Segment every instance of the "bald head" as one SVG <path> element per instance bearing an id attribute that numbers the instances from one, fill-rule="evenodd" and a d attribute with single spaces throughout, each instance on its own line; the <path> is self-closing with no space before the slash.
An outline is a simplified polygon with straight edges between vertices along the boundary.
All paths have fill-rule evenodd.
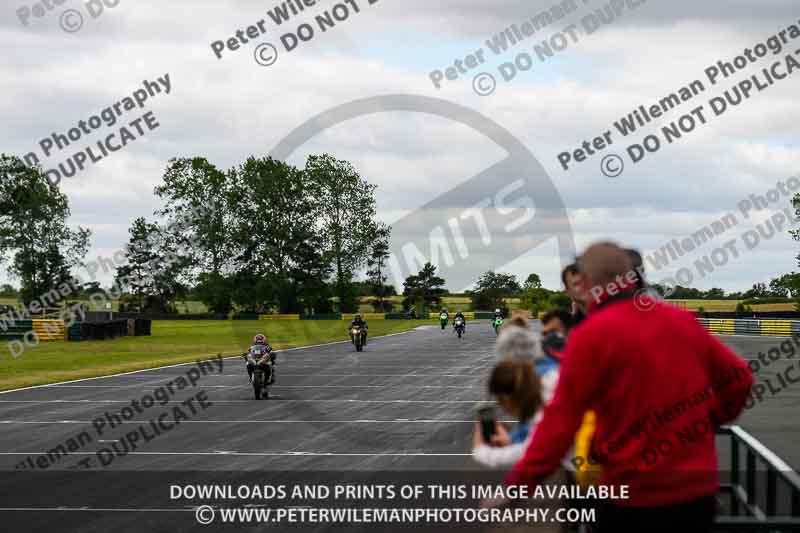
<path id="1" fill-rule="evenodd" d="M 626 282 L 635 282 L 635 274 L 630 254 L 624 249 L 612 242 L 602 242 L 591 245 L 579 259 L 578 264 L 581 271 L 587 278 L 587 284 L 591 289 L 594 295 L 597 289 L 601 290 L 611 285 L 619 286 Z"/>

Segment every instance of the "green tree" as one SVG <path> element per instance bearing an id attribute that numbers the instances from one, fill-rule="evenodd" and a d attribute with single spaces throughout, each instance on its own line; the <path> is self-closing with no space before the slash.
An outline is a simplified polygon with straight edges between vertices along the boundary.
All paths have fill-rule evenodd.
<path id="1" fill-rule="evenodd" d="M 7 271 L 20 281 L 20 298 L 26 306 L 36 300 L 46 306 L 55 304 L 72 294 L 78 289 L 73 282 L 72 269 L 80 266 L 88 250 L 91 232 L 85 228 L 70 229 L 67 224 L 70 213 L 68 198 L 46 179 L 39 168 L 25 166 L 19 158 L 0 154 L 0 262 L 12 257 Z"/>
<path id="2" fill-rule="evenodd" d="M 770 293 L 775 296 L 782 297 L 791 297 L 793 298 L 800 297 L 800 274 L 793 272 L 771 280 L 769 287 Z"/>
<path id="3" fill-rule="evenodd" d="M 117 269 L 117 283 L 120 288 L 130 291 L 135 298 L 139 312 L 175 312 L 174 301 L 185 289 L 184 283 L 191 259 L 179 253 L 180 248 L 174 234 L 154 223 L 147 222 L 142 216 L 134 220 L 129 230 L 130 238 L 125 250 L 126 263 Z"/>
<path id="4" fill-rule="evenodd" d="M 232 308 L 230 283 L 231 263 L 233 252 L 231 193 L 231 179 L 203 157 L 173 159 L 169 162 L 161 184 L 155 188 L 155 194 L 165 202 L 164 208 L 157 213 L 166 218 L 165 228 L 179 249 L 179 253 L 189 258 L 192 268 L 188 273 L 192 279 L 197 281 L 197 294 L 206 306 L 214 312 L 227 313 Z"/>
<path id="5" fill-rule="evenodd" d="M 538 289 L 542 288 L 541 278 L 538 274 L 533 273 L 528 276 L 523 286 L 523 290 L 532 289 Z"/>
<path id="6" fill-rule="evenodd" d="M 492 310 L 498 308 L 504 309 L 506 307 L 504 301 L 505 298 L 518 295 L 522 290 L 515 276 L 509 274 L 497 273 L 492 271 L 488 271 L 477 280 L 474 290 L 471 292 L 472 304 L 474 310 Z"/>
<path id="7" fill-rule="evenodd" d="M 319 229 L 334 269 L 334 290 L 342 312 L 352 312 L 358 309 L 358 301 L 352 282 L 356 273 L 365 263 L 378 236 L 380 226 L 376 219 L 375 185 L 370 184 L 362 178 L 351 164 L 326 154 L 321 156 L 310 156 L 306 162 L 305 172 L 310 181 L 311 191 L 314 198 L 314 210 L 319 216 Z"/>
<path id="8" fill-rule="evenodd" d="M 410 276 L 405 280 L 403 295 L 405 297 L 402 303 L 404 309 L 416 308 L 418 313 L 424 315 L 424 312 L 433 308 L 437 308 L 441 305 L 442 297 L 448 293 L 444 287 L 445 283 L 444 279 L 436 275 L 436 267 L 429 262 L 424 265 L 422 269 L 418 274 Z"/>
<path id="9" fill-rule="evenodd" d="M 287 164 L 270 158 L 259 159 L 249 158 L 241 167 L 232 172 L 232 203 L 234 215 L 233 235 L 238 253 L 235 258 L 235 264 L 240 280 L 252 275 L 263 280 L 255 283 L 259 288 L 262 305 L 274 305 L 281 313 L 296 313 L 309 310 L 318 303 L 318 293 L 326 291 L 326 281 L 331 274 L 330 257 L 326 251 L 324 239 L 319 230 L 312 189 L 306 174 Z"/>
<path id="10" fill-rule="evenodd" d="M 373 244 L 371 253 L 367 260 L 367 277 L 371 292 L 375 297 L 372 304 L 376 312 L 391 312 L 393 305 L 385 299 L 389 294 L 389 288 L 386 284 L 388 277 L 386 274 L 386 262 L 390 256 L 389 249 L 389 244 L 390 228 L 386 226 L 381 226 L 378 230 L 376 239 Z M 391 294 L 395 293 L 392 287 Z"/>

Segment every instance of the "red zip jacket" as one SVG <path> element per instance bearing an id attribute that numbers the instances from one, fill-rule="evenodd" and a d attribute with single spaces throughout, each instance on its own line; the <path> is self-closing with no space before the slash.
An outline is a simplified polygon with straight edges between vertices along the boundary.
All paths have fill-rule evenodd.
<path id="1" fill-rule="evenodd" d="M 602 484 L 629 487 L 629 499 L 612 502 L 621 505 L 646 507 L 676 504 L 715 494 L 719 486 L 714 435 L 717 427 L 735 419 L 743 409 L 753 381 L 752 373 L 746 363 L 707 331 L 690 312 L 637 295 L 635 299 L 629 294 L 597 306 L 586 320 L 571 333 L 561 367 L 559 382 L 552 401 L 545 407 L 543 416 L 525 453 L 505 479 L 507 485 L 535 485 L 556 470 L 570 448 L 585 412 L 592 409 L 596 414 L 596 430 L 592 443 L 592 453 L 603 468 Z"/>

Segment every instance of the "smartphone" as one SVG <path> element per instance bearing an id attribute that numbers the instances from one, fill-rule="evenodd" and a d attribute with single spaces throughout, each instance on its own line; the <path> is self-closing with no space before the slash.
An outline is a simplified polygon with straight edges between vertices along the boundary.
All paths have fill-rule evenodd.
<path id="1" fill-rule="evenodd" d="M 491 442 L 491 437 L 496 433 L 496 422 L 495 409 L 493 405 L 481 405 L 476 408 L 477 417 L 481 425 L 482 434 L 484 441 L 488 443 Z"/>

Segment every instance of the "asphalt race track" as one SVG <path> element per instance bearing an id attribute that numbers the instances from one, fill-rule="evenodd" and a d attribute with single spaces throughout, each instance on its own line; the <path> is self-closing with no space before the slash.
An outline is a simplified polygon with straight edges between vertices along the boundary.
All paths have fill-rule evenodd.
<path id="1" fill-rule="evenodd" d="M 476 471 L 469 454 L 475 402 L 486 399 L 484 379 L 493 361 L 493 333 L 487 322 L 470 323 L 466 337 L 459 341 L 449 327 L 444 333 L 435 326 L 424 326 L 412 332 L 371 339 L 365 351 L 357 354 L 348 342 L 282 352 L 278 357 L 277 382 L 268 401 L 254 401 L 241 359 L 225 359 L 223 371 L 201 377 L 195 386 L 176 392 L 165 406 L 157 404 L 98 437 L 91 421 L 122 408 L 187 373 L 191 364 L 15 391 L 0 396 L 0 520 L 3 531 L 192 531 L 202 529 L 195 520 L 196 502 L 170 498 L 170 486 L 190 478 L 195 483 L 237 479 L 244 473 L 265 484 L 265 470 L 313 484 L 313 479 L 368 479 L 370 483 L 427 478 L 431 483 L 448 472 Z M 783 390 L 757 404 L 739 423 L 796 469 L 800 466 L 800 426 L 796 419 L 800 388 Z M 81 459 L 97 461 L 97 450 L 114 446 L 128 432 L 202 391 L 211 405 L 190 415 L 178 425 L 123 456 L 111 457 L 108 466 L 93 468 L 91 474 L 75 468 Z M 29 456 L 34 464 L 38 457 L 84 431 L 94 438 L 72 454 L 53 458 L 46 468 L 21 468 Z M 777 339 L 729 337 L 724 340 L 748 359 L 781 342 Z M 762 379 L 786 364 L 782 360 L 761 372 Z M 82 479 L 78 488 L 65 480 Z M 499 480 L 501 475 L 489 472 L 490 479 Z"/>

